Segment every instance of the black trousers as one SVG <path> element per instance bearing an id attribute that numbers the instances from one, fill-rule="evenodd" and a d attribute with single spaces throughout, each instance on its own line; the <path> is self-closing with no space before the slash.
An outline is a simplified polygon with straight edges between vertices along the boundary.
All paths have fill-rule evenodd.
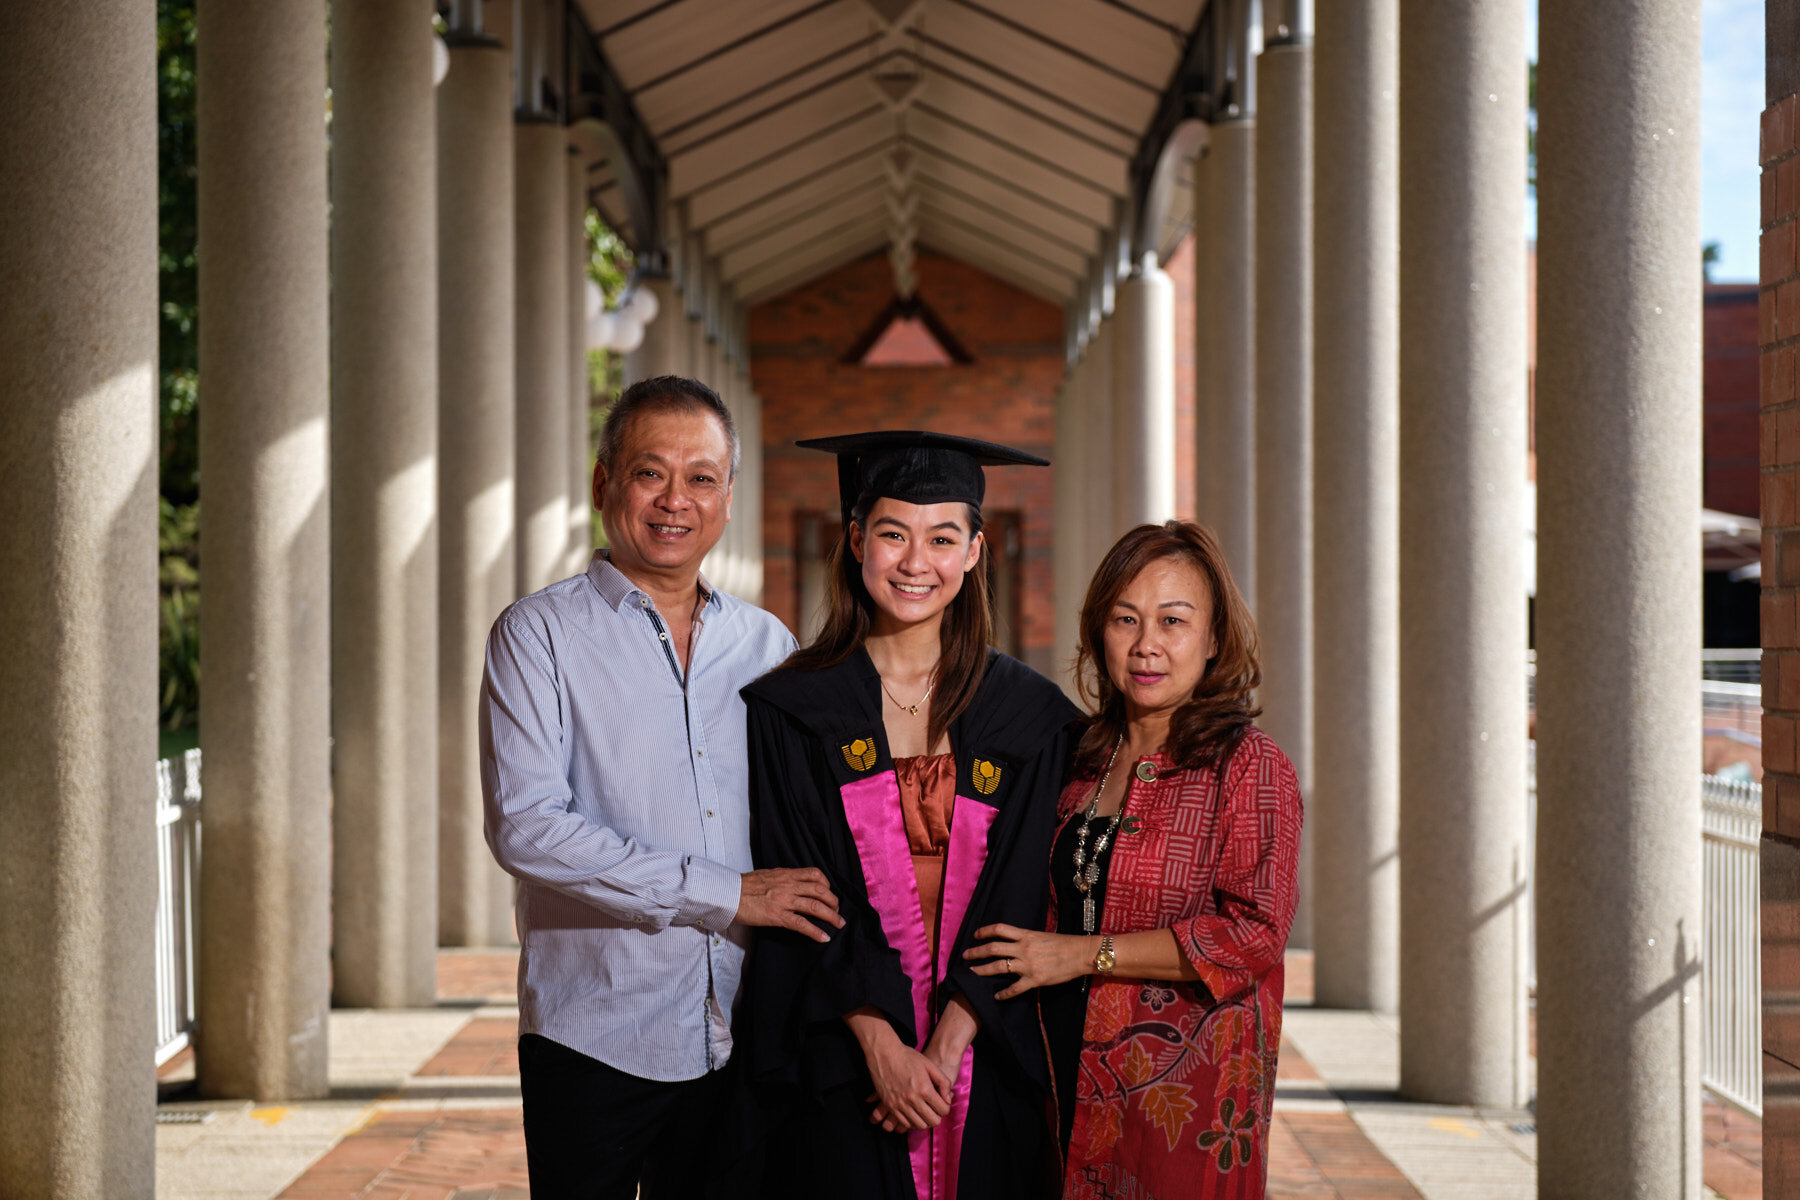
<path id="1" fill-rule="evenodd" d="M 519 1039 L 519 1056 L 528 1165 L 533 1200 L 684 1200 L 718 1200 L 737 1195 L 737 1187 L 720 1170 L 721 1156 L 712 1150 L 725 1116 L 729 1067 L 695 1080 L 672 1082 L 646 1080 L 618 1070 L 549 1039 L 527 1033 Z"/>

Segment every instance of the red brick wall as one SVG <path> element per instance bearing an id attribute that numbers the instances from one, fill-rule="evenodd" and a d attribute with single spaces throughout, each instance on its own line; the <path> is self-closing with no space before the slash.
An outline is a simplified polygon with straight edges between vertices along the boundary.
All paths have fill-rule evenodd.
<path id="1" fill-rule="evenodd" d="M 1800 276 L 1795 219 L 1800 210 L 1800 94 L 1772 100 L 1762 119 L 1761 158 L 1762 237 L 1758 309 L 1762 550 L 1763 744 L 1763 835 L 1761 853 L 1761 946 L 1764 1058 L 1763 1195 L 1774 1197 L 1800 1194 L 1800 1031 L 1791 1000 L 1800 987 L 1800 763 L 1796 754 L 1796 721 L 1800 714 L 1800 513 L 1795 491 L 1800 481 L 1800 395 L 1796 389 L 1796 358 L 1800 353 Z M 1780 53 L 1790 53 L 1788 40 L 1776 38 L 1777 18 L 1800 18 L 1800 4 L 1770 1 L 1768 54 L 1772 86 Z"/>
<path id="2" fill-rule="evenodd" d="M 1759 512 L 1759 460 L 1757 451 L 1759 388 L 1758 286 L 1745 284 L 1710 284 L 1705 287 L 1704 328 L 1704 502 L 1707 507 L 1754 518 Z"/>
<path id="3" fill-rule="evenodd" d="M 825 454 L 793 448 L 795 439 L 879 428 L 926 428 L 998 441 L 1051 458 L 1054 434 L 1054 393 L 1063 374 L 1064 317 L 1061 309 L 960 262 L 923 250 L 918 255 L 919 294 L 973 359 L 972 363 L 937 367 L 866 367 L 842 363 L 845 354 L 893 299 L 892 272 L 884 253 L 876 253 L 751 310 L 749 317 L 752 383 L 763 399 L 765 606 L 792 628 L 796 624 L 797 588 L 793 566 L 797 511 L 836 512 L 835 462 Z M 987 509 L 1017 511 L 1021 516 L 1020 656 L 1041 670 L 1049 667 L 1053 637 L 1051 535 L 1053 468 L 998 468 L 988 471 Z"/>
<path id="4" fill-rule="evenodd" d="M 1796 392 L 1796 357 L 1800 352 L 1800 270 L 1796 270 L 1795 217 L 1800 208 L 1800 158 L 1794 157 L 1800 97 L 1791 96 L 1766 110 L 1762 124 L 1762 253 L 1758 311 L 1761 391 L 1762 643 L 1764 650 L 1764 830 L 1800 840 L 1800 767 L 1795 750 L 1796 715 L 1800 715 L 1800 616 L 1796 607 L 1800 583 L 1800 519 L 1795 490 L 1800 481 L 1800 399 Z"/>

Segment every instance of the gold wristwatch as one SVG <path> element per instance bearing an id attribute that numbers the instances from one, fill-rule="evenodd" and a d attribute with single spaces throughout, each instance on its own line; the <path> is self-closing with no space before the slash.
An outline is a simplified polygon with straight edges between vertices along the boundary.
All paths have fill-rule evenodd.
<path id="1" fill-rule="evenodd" d="M 1113 934 L 1102 935 L 1101 946 L 1094 960 L 1094 970 L 1100 974 L 1111 974 L 1116 966 L 1116 958 L 1113 948 Z"/>

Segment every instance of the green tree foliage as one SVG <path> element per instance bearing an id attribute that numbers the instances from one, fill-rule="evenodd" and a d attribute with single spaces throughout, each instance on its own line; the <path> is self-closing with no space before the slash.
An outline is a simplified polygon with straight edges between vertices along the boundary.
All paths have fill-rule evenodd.
<path id="1" fill-rule="evenodd" d="M 588 275 L 600 288 L 605 306 L 610 309 L 618 305 L 628 285 L 634 265 L 632 251 L 591 206 L 584 217 L 589 252 Z M 590 348 L 587 352 L 589 372 L 589 461 L 597 455 L 600 432 L 608 409 L 623 388 L 623 358 L 614 352 Z M 590 524 L 595 546 L 606 546 L 606 540 L 598 512 L 590 512 Z"/>
<path id="2" fill-rule="evenodd" d="M 195 92 L 195 8 L 193 0 L 157 0 L 158 60 L 161 506 L 159 528 L 161 607 L 159 723 L 167 730 L 192 732 L 198 720 L 200 567 L 198 543 L 200 488 L 198 452 L 197 154 Z M 617 305 L 633 272 L 633 253 L 592 208 L 586 216 L 590 277 L 599 285 L 608 308 Z M 605 411 L 622 387 L 622 364 L 619 355 L 590 350 L 590 449 L 595 447 Z"/>
<path id="3" fill-rule="evenodd" d="M 197 322 L 197 155 L 195 129 L 195 20 L 192 0 L 158 0 L 159 249 L 160 459 L 161 508 L 159 530 L 161 560 L 160 721 L 165 730 L 193 729 L 198 715 L 199 520 Z"/>

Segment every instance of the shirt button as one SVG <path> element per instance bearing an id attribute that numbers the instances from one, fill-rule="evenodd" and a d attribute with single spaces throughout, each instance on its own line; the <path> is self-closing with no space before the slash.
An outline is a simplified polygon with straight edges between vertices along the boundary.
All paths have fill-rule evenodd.
<path id="1" fill-rule="evenodd" d="M 705 814 L 709 819 L 714 817 L 714 809 L 707 809 Z"/>
<path id="2" fill-rule="evenodd" d="M 697 756 L 702 757 L 704 756 L 704 749 L 696 750 Z"/>

